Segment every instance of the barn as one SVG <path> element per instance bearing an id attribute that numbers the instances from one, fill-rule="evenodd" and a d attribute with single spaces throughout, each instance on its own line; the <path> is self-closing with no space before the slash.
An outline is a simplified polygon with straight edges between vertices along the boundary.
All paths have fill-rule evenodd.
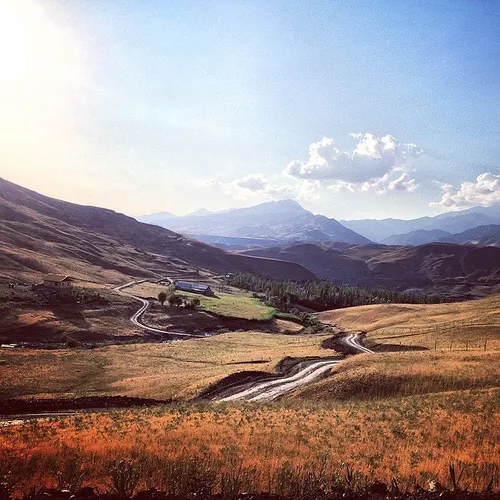
<path id="1" fill-rule="evenodd" d="M 202 294 L 208 296 L 213 296 L 215 295 L 213 291 L 209 285 L 197 283 L 192 283 L 180 281 L 175 281 L 174 285 L 176 290 L 194 293 Z"/>

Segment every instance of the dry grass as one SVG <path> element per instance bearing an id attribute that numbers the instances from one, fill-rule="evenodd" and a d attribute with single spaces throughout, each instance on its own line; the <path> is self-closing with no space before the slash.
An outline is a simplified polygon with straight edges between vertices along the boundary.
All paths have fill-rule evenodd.
<path id="1" fill-rule="evenodd" d="M 476 390 L 500 387 L 500 352 L 490 351 L 464 352 L 420 351 L 361 355 L 349 358 L 333 369 L 331 377 L 295 392 L 291 397 L 313 401 L 370 399 L 465 390 Z"/>
<path id="2" fill-rule="evenodd" d="M 24 342 L 63 343 L 69 338 L 85 342 L 100 342 L 123 336 L 142 335 L 143 331 L 135 327 L 129 320 L 133 311 L 137 310 L 137 302 L 132 299 L 120 296 L 108 288 L 100 286 L 85 286 L 87 290 L 98 293 L 107 300 L 108 304 L 92 305 L 87 304 L 60 306 L 40 305 L 34 293 L 30 291 L 28 286 L 16 285 L 15 290 L 9 290 L 6 282 L 0 281 L 0 343 L 20 343 Z"/>
<path id="3" fill-rule="evenodd" d="M 27 490 L 30 485 L 54 484 L 55 471 L 74 471 L 80 464 L 86 472 L 85 478 L 88 483 L 105 487 L 110 461 L 125 458 L 133 460 L 142 480 L 141 485 L 152 484 L 160 488 L 166 488 L 166 461 L 179 456 L 216 458 L 221 469 L 234 477 L 242 470 L 249 481 L 247 490 L 276 491 L 284 478 L 279 473 L 287 462 L 290 468 L 307 467 L 326 470 L 332 480 L 345 473 L 345 462 L 354 469 L 356 478 L 377 479 L 388 482 L 395 477 L 403 488 L 416 480 L 425 486 L 429 479 L 437 478 L 446 485 L 448 465 L 453 462 L 458 468 L 465 467 L 463 484 L 470 483 L 471 490 L 483 490 L 494 473 L 500 451 L 500 425 L 498 413 L 500 390 L 489 390 L 392 399 L 375 402 L 338 403 L 334 405 L 306 406 L 299 404 L 284 406 L 251 406 L 171 407 L 81 415 L 9 427 L 0 428 L 0 461 L 17 475 L 19 488 Z M 494 487 L 498 489 L 498 470 Z"/>
<path id="4" fill-rule="evenodd" d="M 500 294 L 480 300 L 467 302 L 431 305 L 392 304 L 355 307 L 319 313 L 319 318 L 325 322 L 338 325 L 351 330 L 360 330 L 368 332 L 367 345 L 379 343 L 418 346 L 441 350 L 482 349 L 494 349 L 500 348 Z"/>
<path id="5" fill-rule="evenodd" d="M 123 395 L 161 399 L 174 398 L 186 399 L 194 396 L 204 387 L 230 374 L 245 370 L 273 371 L 278 361 L 287 356 L 331 356 L 334 352 L 321 349 L 320 344 L 328 335 L 294 336 L 256 332 L 227 333 L 205 338 L 171 343 L 118 345 L 89 350 L 61 350 L 49 351 L 21 349 L 0 350 L 0 397 L 26 397 L 31 396 L 70 397 L 88 395 Z"/>

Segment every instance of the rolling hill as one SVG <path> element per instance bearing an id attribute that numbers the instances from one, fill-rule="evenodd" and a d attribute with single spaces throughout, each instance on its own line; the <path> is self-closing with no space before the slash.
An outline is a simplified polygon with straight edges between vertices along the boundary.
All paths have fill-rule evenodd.
<path id="1" fill-rule="evenodd" d="M 492 247 L 480 247 L 441 243 L 436 243 L 413 247 L 394 247 L 379 245 L 352 246 L 345 244 L 326 245 L 304 244 L 258 249 L 242 252 L 246 255 L 281 259 L 299 263 L 313 272 L 319 277 L 345 283 L 370 287 L 379 287 L 417 293 L 433 293 L 460 298 L 465 298 L 500 292 L 500 248 Z"/>
<path id="2" fill-rule="evenodd" d="M 138 218 L 138 220 L 154 223 L 183 234 L 223 237 L 272 239 L 284 242 L 301 241 L 324 242 L 345 242 L 353 244 L 368 244 L 370 240 L 345 227 L 337 221 L 321 215 L 315 215 L 301 207 L 296 201 L 288 200 L 266 203 L 251 207 L 216 213 L 205 212 L 178 217 L 167 217 L 159 220 L 158 214 Z"/>
<path id="3" fill-rule="evenodd" d="M 227 253 L 219 249 L 185 237 L 155 225 L 143 224 L 130 217 L 106 209 L 79 205 L 50 198 L 0 178 L 0 274 L 5 277 L 19 277 L 30 279 L 36 275 L 54 272 L 72 275 L 79 280 L 112 283 L 122 283 L 130 277 L 145 277 L 165 275 L 170 271 L 191 269 L 206 270 L 218 273 L 244 271 L 255 272 L 282 279 L 311 279 L 315 276 L 301 265 Z"/>
<path id="4" fill-rule="evenodd" d="M 500 225 L 484 225 L 459 233 L 443 237 L 440 241 L 461 244 L 486 245 L 500 245 Z"/>

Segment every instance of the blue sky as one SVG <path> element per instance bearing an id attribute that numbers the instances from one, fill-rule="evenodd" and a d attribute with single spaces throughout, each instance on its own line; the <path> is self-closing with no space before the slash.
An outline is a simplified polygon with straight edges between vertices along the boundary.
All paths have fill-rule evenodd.
<path id="1" fill-rule="evenodd" d="M 500 204 L 500 4 L 495 1 L 317 1 L 313 2 L 275 1 L 178 1 L 14 0 L 1 5 L 0 103 L 6 111 L 0 118 L 0 175 L 52 196 L 86 204 L 104 206 L 135 215 L 165 210 L 180 214 L 204 207 L 217 210 L 291 197 L 313 211 L 341 219 L 372 217 L 414 217 L 474 206 Z"/>

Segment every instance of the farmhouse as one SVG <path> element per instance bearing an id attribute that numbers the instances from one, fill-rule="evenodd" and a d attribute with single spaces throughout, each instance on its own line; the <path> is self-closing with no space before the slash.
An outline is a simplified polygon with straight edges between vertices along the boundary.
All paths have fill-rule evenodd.
<path id="1" fill-rule="evenodd" d="M 175 281 L 174 285 L 176 290 L 194 293 L 202 294 L 208 296 L 214 296 L 214 293 L 210 286 L 205 284 L 194 283 Z"/>
<path id="2" fill-rule="evenodd" d="M 48 274 L 43 279 L 43 284 L 45 288 L 54 289 L 60 291 L 68 291 L 72 288 L 74 279 L 70 277 L 62 275 Z"/>

